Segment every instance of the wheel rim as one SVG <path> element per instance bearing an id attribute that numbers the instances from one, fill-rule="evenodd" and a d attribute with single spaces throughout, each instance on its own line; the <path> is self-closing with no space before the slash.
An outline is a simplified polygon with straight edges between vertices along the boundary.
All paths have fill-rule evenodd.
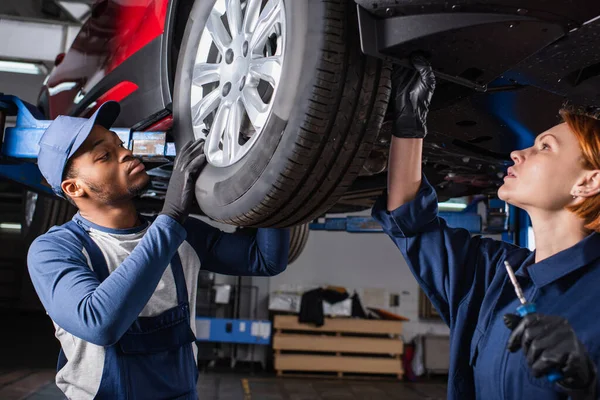
<path id="1" fill-rule="evenodd" d="M 205 153 L 210 164 L 219 167 L 231 166 L 243 158 L 248 152 L 262 133 L 272 106 L 281 79 L 281 68 L 285 55 L 286 30 L 284 0 L 217 0 L 201 35 L 191 81 L 191 115 L 195 138 L 206 138 Z"/>

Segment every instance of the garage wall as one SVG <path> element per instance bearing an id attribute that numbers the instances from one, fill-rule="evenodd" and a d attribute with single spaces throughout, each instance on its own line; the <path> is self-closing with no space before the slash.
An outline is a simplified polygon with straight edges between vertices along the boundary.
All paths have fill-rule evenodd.
<path id="1" fill-rule="evenodd" d="M 418 315 L 419 288 L 416 281 L 399 251 L 387 235 L 380 233 L 359 233 L 311 231 L 307 245 L 300 257 L 281 274 L 270 279 L 270 292 L 291 286 L 295 287 L 312 288 L 320 286 L 331 285 L 346 287 L 349 291 L 357 289 L 364 306 L 371 305 L 381 307 L 409 318 L 412 321 L 405 323 L 405 340 L 410 341 L 415 335 L 424 333 L 449 334 L 449 328 L 442 322 L 420 321 Z M 400 307 L 389 307 L 389 298 L 390 294 L 400 294 Z"/>
<path id="2" fill-rule="evenodd" d="M 23 100 L 32 104 L 37 104 L 37 98 L 46 76 L 9 73 L 5 72 L 0 72 L 0 92 L 9 95 L 13 95 L 17 96 Z"/>

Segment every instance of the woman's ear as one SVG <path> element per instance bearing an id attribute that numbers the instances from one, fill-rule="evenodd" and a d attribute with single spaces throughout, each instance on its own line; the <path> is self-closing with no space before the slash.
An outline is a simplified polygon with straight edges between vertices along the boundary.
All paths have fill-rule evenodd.
<path id="1" fill-rule="evenodd" d="M 577 197 L 587 198 L 595 196 L 600 194 L 600 170 L 588 170 L 590 171 L 585 171 L 584 175 L 580 178 L 574 186 L 571 192 L 571 195 L 576 198 Z"/>

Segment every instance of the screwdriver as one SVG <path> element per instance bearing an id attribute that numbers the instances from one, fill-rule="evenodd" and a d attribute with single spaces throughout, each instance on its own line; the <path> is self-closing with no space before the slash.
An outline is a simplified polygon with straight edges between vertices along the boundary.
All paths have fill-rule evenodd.
<path id="1" fill-rule="evenodd" d="M 521 304 L 517 309 L 518 316 L 524 317 L 527 315 L 536 313 L 537 311 L 535 304 L 527 301 L 525 297 L 522 289 L 518 282 L 515 274 L 509 262 L 505 261 L 504 263 L 509 276 L 511 282 L 514 288 L 516 294 Z M 551 371 L 547 376 L 548 381 L 553 383 L 559 381 L 563 379 L 563 375 L 559 372 Z"/>

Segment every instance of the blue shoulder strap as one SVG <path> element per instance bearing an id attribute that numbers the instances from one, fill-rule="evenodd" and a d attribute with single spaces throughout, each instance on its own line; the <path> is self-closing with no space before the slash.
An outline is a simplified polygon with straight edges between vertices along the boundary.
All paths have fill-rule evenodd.
<path id="1" fill-rule="evenodd" d="M 100 249 L 83 227 L 76 222 L 72 220 L 62 226 L 72 233 L 81 241 L 89 256 L 94 271 L 97 275 L 101 283 L 109 276 L 109 272 L 105 258 Z"/>

